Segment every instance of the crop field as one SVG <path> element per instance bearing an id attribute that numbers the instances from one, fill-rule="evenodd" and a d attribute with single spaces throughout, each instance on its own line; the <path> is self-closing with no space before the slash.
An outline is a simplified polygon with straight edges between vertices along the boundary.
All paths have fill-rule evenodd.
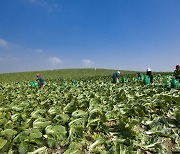
<path id="1" fill-rule="evenodd" d="M 6 74 L 0 74 L 0 153 L 7 154 L 94 154 L 175 154 L 180 153 L 180 87 L 171 88 L 170 81 L 173 78 L 172 73 L 155 73 L 154 84 L 143 85 L 143 79 L 138 79 L 136 72 L 125 71 L 121 71 L 120 78 L 120 82 L 116 84 L 112 84 L 112 75 L 115 70 L 91 69 L 73 69 L 71 70 L 63 70 L 45 71 L 39 72 L 45 80 L 44 88 L 40 90 L 36 87 L 31 87 L 29 81 L 35 81 L 37 72 L 14 73 Z M 121 82 L 121 77 L 125 77 L 125 82 Z"/>

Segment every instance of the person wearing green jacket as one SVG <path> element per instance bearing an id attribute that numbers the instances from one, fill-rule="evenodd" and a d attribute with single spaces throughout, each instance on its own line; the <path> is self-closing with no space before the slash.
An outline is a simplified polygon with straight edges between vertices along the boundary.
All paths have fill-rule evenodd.
<path id="1" fill-rule="evenodd" d="M 179 81 L 180 84 L 180 65 L 176 65 L 176 70 L 174 71 L 174 75 L 175 79 Z"/>

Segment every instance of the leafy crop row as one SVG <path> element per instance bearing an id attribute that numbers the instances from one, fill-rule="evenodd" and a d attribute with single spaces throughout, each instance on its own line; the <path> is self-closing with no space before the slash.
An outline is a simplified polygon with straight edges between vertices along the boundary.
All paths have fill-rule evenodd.
<path id="1" fill-rule="evenodd" d="M 133 80 L 127 76 L 128 82 L 126 83 L 112 84 L 109 76 L 96 76 L 94 77 L 84 78 L 84 80 L 74 82 L 63 80 L 46 81 L 44 88 L 40 90 L 30 87 L 28 82 L 23 82 L 19 83 L 15 82 L 8 83 L 4 82 L 0 84 L 0 101 L 1 105 L 0 112 L 0 153 L 18 153 L 22 154 L 49 153 L 58 152 L 68 154 L 72 153 L 76 154 L 85 153 L 103 153 L 107 154 L 118 153 L 124 153 L 128 154 L 135 153 L 171 153 L 180 152 L 180 93 L 179 89 L 170 89 L 161 87 L 157 84 L 163 83 L 165 77 L 155 78 L 154 84 L 147 85 L 143 85 L 141 80 Z"/>

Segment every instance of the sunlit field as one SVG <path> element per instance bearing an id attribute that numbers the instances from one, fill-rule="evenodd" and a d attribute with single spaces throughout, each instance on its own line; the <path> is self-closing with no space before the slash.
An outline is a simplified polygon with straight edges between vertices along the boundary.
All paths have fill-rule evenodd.
<path id="1" fill-rule="evenodd" d="M 163 154 L 180 153 L 180 87 L 178 83 L 173 88 L 172 83 L 173 79 L 172 72 L 166 73 L 155 73 L 154 79 L 154 83 L 144 85 L 144 71 L 141 79 L 137 78 L 137 71 L 121 71 L 118 84 L 112 84 L 112 75 L 116 70 L 94 69 L 65 69 L 63 70 L 57 70 L 37 72 L 24 72 L 4 74 L 0 74 L 0 153 L 9 154 L 41 154 L 48 153 L 81 154 L 155 154 L 153 153 Z M 30 82 L 36 82 L 36 73 L 40 73 L 45 81 L 44 87 L 40 90 L 37 86 L 31 86 Z"/>

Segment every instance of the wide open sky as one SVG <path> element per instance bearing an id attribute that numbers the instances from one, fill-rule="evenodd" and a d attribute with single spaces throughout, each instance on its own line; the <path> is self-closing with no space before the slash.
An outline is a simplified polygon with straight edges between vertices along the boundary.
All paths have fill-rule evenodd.
<path id="1" fill-rule="evenodd" d="M 113 69 L 145 71 L 148 66 L 154 71 L 173 71 L 176 64 L 180 64 L 180 0 L 0 0 L 0 73 L 8 72 L 40 70 L 70 68 L 77 68 L 92 67 Z"/>

